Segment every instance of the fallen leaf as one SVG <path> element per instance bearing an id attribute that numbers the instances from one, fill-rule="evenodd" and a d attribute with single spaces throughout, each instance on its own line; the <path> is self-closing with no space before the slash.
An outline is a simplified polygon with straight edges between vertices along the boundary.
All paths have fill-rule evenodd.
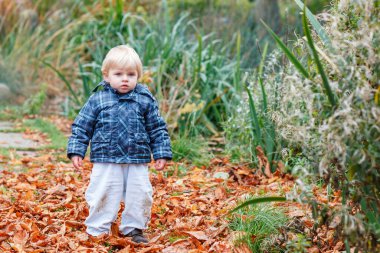
<path id="1" fill-rule="evenodd" d="M 23 230 L 19 231 L 18 231 L 14 234 L 13 239 L 12 237 L 14 243 L 19 245 L 24 246 L 26 243 L 29 237 L 29 233 L 27 231 Z"/>
<path id="2" fill-rule="evenodd" d="M 319 253 L 320 251 L 317 246 L 313 246 L 315 247 L 308 248 L 307 251 L 309 253 Z"/>
<path id="3" fill-rule="evenodd" d="M 215 190 L 215 195 L 216 199 L 221 200 L 221 199 L 225 199 L 227 194 L 227 193 L 226 189 L 222 186 L 218 187 Z"/>
<path id="4" fill-rule="evenodd" d="M 199 240 L 200 241 L 207 241 L 209 239 L 207 235 L 206 235 L 204 231 L 184 231 L 183 233 L 187 234 Z"/>

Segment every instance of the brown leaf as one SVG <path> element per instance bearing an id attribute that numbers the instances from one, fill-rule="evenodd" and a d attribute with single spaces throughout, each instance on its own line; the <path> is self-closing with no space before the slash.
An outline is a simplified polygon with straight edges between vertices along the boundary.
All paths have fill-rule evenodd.
<path id="1" fill-rule="evenodd" d="M 312 220 L 310 220 L 306 219 L 305 221 L 304 219 L 304 223 L 306 227 L 311 228 L 314 224 Z"/>
<path id="2" fill-rule="evenodd" d="M 119 228 L 117 223 L 115 222 L 114 221 L 111 225 L 111 235 L 117 237 L 119 234 Z"/>
<path id="3" fill-rule="evenodd" d="M 218 241 L 214 243 L 213 243 L 211 247 L 208 252 L 226 253 L 230 253 L 233 252 L 232 247 L 229 243 L 222 241 Z"/>
<path id="4" fill-rule="evenodd" d="M 69 227 L 80 228 L 86 226 L 81 222 L 80 222 L 68 220 L 68 221 L 65 222 L 65 224 Z"/>
<path id="5" fill-rule="evenodd" d="M 288 216 L 291 218 L 297 217 L 301 217 L 305 216 L 305 212 L 303 210 L 295 209 L 296 210 L 292 210 L 288 212 Z"/>
<path id="6" fill-rule="evenodd" d="M 30 240 L 32 243 L 36 243 L 38 241 L 47 239 L 46 238 L 46 236 L 42 234 L 38 231 L 33 231 L 35 232 L 32 232 L 30 236 Z"/>
<path id="7" fill-rule="evenodd" d="M 26 243 L 29 237 L 29 233 L 28 232 L 24 230 L 19 230 L 21 231 L 17 231 L 14 235 L 13 238 L 13 242 L 16 244 L 24 246 Z"/>
<path id="8" fill-rule="evenodd" d="M 140 250 L 139 253 L 146 253 L 159 251 L 164 247 L 161 245 L 153 245 L 153 246 Z"/>
<path id="9" fill-rule="evenodd" d="M 67 194 L 66 198 L 63 202 L 63 204 L 67 204 L 71 202 L 73 198 L 73 194 L 71 192 L 67 192 Z"/>
<path id="10" fill-rule="evenodd" d="M 279 178 L 275 176 L 276 177 L 269 178 L 268 180 L 268 184 L 270 184 L 279 180 Z"/>
<path id="11" fill-rule="evenodd" d="M 80 242 L 87 241 L 89 240 L 89 237 L 87 233 L 78 233 L 77 235 L 76 233 L 76 238 L 78 238 Z"/>
<path id="12" fill-rule="evenodd" d="M 240 175 L 244 175 L 247 176 L 251 174 L 252 172 L 251 170 L 245 167 L 241 168 L 239 168 L 236 173 Z"/>
<path id="13" fill-rule="evenodd" d="M 334 248 L 334 250 L 335 250 L 339 251 L 343 249 L 344 245 L 345 244 L 341 241 L 337 242 L 337 243 Z"/>
<path id="14" fill-rule="evenodd" d="M 269 177 L 269 178 L 273 176 L 270 170 L 270 165 L 267 158 L 264 153 L 263 149 L 259 146 L 257 146 L 256 149 L 257 153 L 257 157 L 259 161 L 258 171 L 259 170 L 260 172 L 262 168 L 264 168 L 264 172 L 265 176 Z"/>
<path id="15" fill-rule="evenodd" d="M 310 253 L 319 253 L 320 251 L 317 246 L 313 246 L 315 247 L 309 248 L 308 247 L 307 252 Z"/>
<path id="16" fill-rule="evenodd" d="M 132 252 L 130 246 L 129 244 L 128 246 L 117 252 L 120 253 L 131 253 Z"/>
<path id="17" fill-rule="evenodd" d="M 78 246 L 74 241 L 69 241 L 68 243 L 69 247 L 73 250 L 75 250 L 79 247 Z"/>
<path id="18" fill-rule="evenodd" d="M 189 241 L 185 240 L 178 240 L 180 241 L 176 241 L 173 245 L 166 248 L 162 250 L 162 253 L 188 253 L 191 248 L 191 244 Z"/>
<path id="19" fill-rule="evenodd" d="M 35 190 L 36 188 L 36 186 L 34 185 L 32 185 L 28 183 L 18 183 L 15 187 L 14 185 L 14 189 L 22 191 Z"/>
<path id="20" fill-rule="evenodd" d="M 112 236 L 110 236 L 108 240 L 107 240 L 110 245 L 120 247 L 127 247 L 129 245 L 135 246 L 139 245 L 139 244 L 132 241 L 128 238 L 120 238 Z"/>
<path id="21" fill-rule="evenodd" d="M 66 224 L 64 224 L 62 225 L 60 231 L 56 234 L 59 235 L 64 236 L 66 233 Z"/>
<path id="22" fill-rule="evenodd" d="M 221 199 L 225 199 L 227 194 L 226 189 L 222 186 L 218 187 L 215 190 L 215 195 L 216 199 L 221 200 Z"/>
<path id="23" fill-rule="evenodd" d="M 184 233 L 193 237 L 200 241 L 207 241 L 209 239 L 207 235 L 206 235 L 204 231 L 185 231 L 182 233 Z"/>
<path id="24" fill-rule="evenodd" d="M 241 244 L 237 246 L 233 249 L 233 253 L 250 253 L 252 252 L 249 247 L 246 243 L 242 244 Z"/>
<path id="25" fill-rule="evenodd" d="M 0 231 L 0 242 L 4 241 L 5 240 L 9 237 L 8 234 L 2 231 Z"/>

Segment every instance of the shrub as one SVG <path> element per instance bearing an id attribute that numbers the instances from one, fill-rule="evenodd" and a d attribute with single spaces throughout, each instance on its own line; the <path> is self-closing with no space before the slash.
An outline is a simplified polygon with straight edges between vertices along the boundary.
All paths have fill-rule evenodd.
<path id="1" fill-rule="evenodd" d="M 48 85 L 44 84 L 42 86 L 41 84 L 41 89 L 38 93 L 34 94 L 27 99 L 23 104 L 22 106 L 22 110 L 23 114 L 39 114 L 45 102 L 46 98 L 46 92 L 47 86 Z"/>
<path id="2" fill-rule="evenodd" d="M 294 65 L 278 66 L 281 73 L 269 78 L 268 83 L 278 85 L 281 96 L 279 102 L 281 106 L 270 114 L 275 121 L 277 133 L 285 140 L 289 149 L 301 151 L 313 169 L 306 172 L 313 177 L 321 176 L 332 189 L 342 191 L 342 206 L 326 216 L 339 215 L 343 229 L 339 231 L 345 239 L 346 249 L 353 245 L 366 250 L 375 249 L 380 237 L 380 187 L 378 183 L 380 179 L 380 127 L 380 108 L 377 99 L 379 91 L 379 53 L 380 36 L 377 23 L 379 12 L 379 6 L 371 1 L 347 1 L 335 2 L 330 12 L 321 15 L 330 43 L 321 36 L 320 30 L 308 41 L 301 39 L 297 40 L 292 50 L 303 66 L 307 65 L 307 77 Z M 305 190 L 303 198 L 313 205 L 314 213 L 323 216 L 322 205 Z M 326 83 L 330 86 L 333 97 L 327 96 Z M 311 41 L 315 46 L 315 51 L 311 46 Z M 368 238 L 360 241 L 359 238 Z M 304 190 L 309 187 L 302 186 Z"/>

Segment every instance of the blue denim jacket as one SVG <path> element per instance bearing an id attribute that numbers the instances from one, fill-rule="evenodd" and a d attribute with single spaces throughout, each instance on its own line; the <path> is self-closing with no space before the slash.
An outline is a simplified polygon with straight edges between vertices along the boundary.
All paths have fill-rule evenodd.
<path id="1" fill-rule="evenodd" d="M 146 163 L 150 162 L 152 152 L 154 160 L 161 159 L 172 159 L 172 154 L 170 140 L 165 122 L 159 113 L 158 105 L 155 99 L 148 89 L 141 84 L 137 84 L 135 89 L 125 94 L 120 94 L 107 83 L 103 81 L 93 90 L 95 91 L 81 110 L 75 120 L 72 126 L 72 135 L 68 140 L 67 154 L 70 159 L 74 155 L 78 155 L 84 158 L 89 143 L 91 140 L 91 149 L 90 158 L 91 162 L 110 163 Z M 103 86 L 103 90 L 95 92 L 101 86 Z"/>

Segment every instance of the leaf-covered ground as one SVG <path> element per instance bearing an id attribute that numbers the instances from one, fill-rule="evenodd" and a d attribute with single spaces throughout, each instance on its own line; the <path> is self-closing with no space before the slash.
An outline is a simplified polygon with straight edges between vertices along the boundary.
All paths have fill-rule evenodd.
<path id="1" fill-rule="evenodd" d="M 121 237 L 117 230 L 119 217 L 113 226 L 111 235 L 100 238 L 92 238 L 87 235 L 83 223 L 88 213 L 88 209 L 83 196 L 89 181 L 92 165 L 86 160 L 83 170 L 77 172 L 66 158 L 64 150 L 53 150 L 38 151 L 36 157 L 19 157 L 12 150 L 6 155 L 0 155 L 0 166 L 3 170 L 0 175 L 0 251 L 5 252 L 160 252 L 168 253 L 197 252 L 249 252 L 245 246 L 233 247 L 234 232 L 229 229 L 227 212 L 250 195 L 284 195 L 293 188 L 294 180 L 292 176 L 276 172 L 271 179 L 255 173 L 255 169 L 231 164 L 226 158 L 214 158 L 208 167 L 197 167 L 190 164 L 170 162 L 164 172 L 157 173 L 152 168 L 151 179 L 154 190 L 154 204 L 152 210 L 152 218 L 146 234 L 150 241 L 147 245 L 135 244 L 128 238 Z M 333 229 L 324 228 L 311 233 L 314 222 L 310 218 L 307 207 L 294 203 L 277 204 L 283 206 L 291 220 L 297 219 L 302 223 L 301 232 L 314 235 L 313 244 L 307 248 L 308 252 L 333 252 L 342 249 L 343 244 L 337 241 Z M 57 127 L 67 134 L 71 123 L 59 118 L 51 118 Z M 293 239 L 294 233 L 288 231 L 282 244 Z M 31 138 L 38 136 L 47 143 L 46 135 L 31 132 Z"/>

